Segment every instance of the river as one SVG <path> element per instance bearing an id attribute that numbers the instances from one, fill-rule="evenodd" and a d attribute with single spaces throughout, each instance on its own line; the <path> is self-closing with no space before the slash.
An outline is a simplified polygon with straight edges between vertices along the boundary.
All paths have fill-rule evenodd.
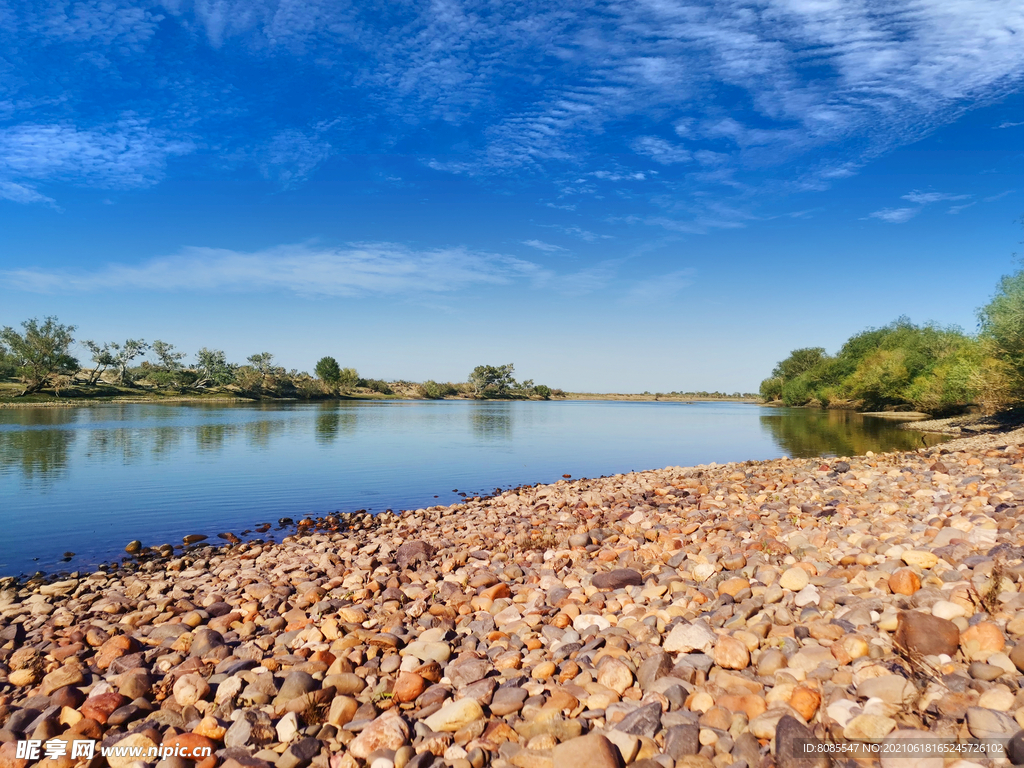
<path id="1" fill-rule="evenodd" d="M 63 408 L 0 409 L 0 576 L 88 569 L 121 556 L 126 542 L 137 538 L 146 545 L 181 544 L 183 535 L 250 531 L 245 537 L 286 535 L 277 520 L 341 511 L 419 508 L 525 484 L 554 482 L 563 476 L 590 477 L 670 466 L 794 456 L 842 455 L 917 448 L 942 438 L 898 429 L 896 423 L 848 412 L 769 408 L 744 403 L 686 403 L 586 401 L 556 402 L 372 401 L 313 404 L 178 405 L 134 404 Z M 275 524 L 266 535 L 251 532 L 259 523 Z"/>

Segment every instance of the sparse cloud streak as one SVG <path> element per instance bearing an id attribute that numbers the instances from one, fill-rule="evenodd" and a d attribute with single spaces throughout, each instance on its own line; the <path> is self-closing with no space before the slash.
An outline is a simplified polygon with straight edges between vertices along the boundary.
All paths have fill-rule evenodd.
<path id="1" fill-rule="evenodd" d="M 154 259 L 138 264 L 110 264 L 95 270 L 48 270 L 28 268 L 0 271 L 0 283 L 11 289 L 42 293 L 57 293 L 138 290 L 149 292 L 247 292 L 282 291 L 312 297 L 339 297 L 452 292 L 475 286 L 507 284 L 519 280 L 542 280 L 548 277 L 544 269 L 534 263 L 510 257 L 458 248 L 417 251 L 391 243 L 367 243 L 338 248 L 323 248 L 307 245 L 284 246 L 252 253 L 201 247 L 186 248 L 179 254 Z"/>

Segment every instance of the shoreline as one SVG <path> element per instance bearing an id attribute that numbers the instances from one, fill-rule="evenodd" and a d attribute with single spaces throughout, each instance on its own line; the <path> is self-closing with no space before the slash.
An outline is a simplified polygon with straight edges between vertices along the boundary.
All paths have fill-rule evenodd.
<path id="1" fill-rule="evenodd" d="M 902 728 L 916 738 L 1014 735 L 1024 717 L 1016 686 L 1024 650 L 1024 528 L 1017 523 L 1016 506 L 1024 503 L 1024 430 L 970 437 L 914 452 L 825 459 L 785 459 L 680 467 L 512 489 L 492 498 L 395 514 L 338 516 L 275 543 L 207 547 L 66 579 L 0 583 L 0 763 L 19 767 L 14 739 L 82 738 L 113 745 L 209 746 L 216 758 L 203 768 L 349 768 L 428 765 L 559 768 L 582 755 L 589 768 L 620 766 L 707 768 L 760 764 L 770 752 L 779 768 L 796 765 L 781 746 L 801 737 L 853 743 L 884 740 Z"/>

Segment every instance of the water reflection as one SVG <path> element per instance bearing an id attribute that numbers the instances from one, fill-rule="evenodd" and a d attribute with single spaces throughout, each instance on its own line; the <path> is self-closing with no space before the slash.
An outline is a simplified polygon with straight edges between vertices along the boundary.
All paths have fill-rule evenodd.
<path id="1" fill-rule="evenodd" d="M 474 408 L 470 413 L 470 422 L 475 437 L 489 441 L 511 441 L 513 436 L 513 416 L 510 408 L 504 408 L 498 409 L 491 406 L 485 406 L 478 408 Z"/>
<path id="2" fill-rule="evenodd" d="M 65 474 L 69 465 L 69 453 L 75 441 L 76 431 L 61 429 L 33 429 L 20 431 L 0 431 L 0 474 L 19 474 L 24 481 L 49 482 Z"/>
<path id="3" fill-rule="evenodd" d="M 340 410 L 335 406 L 321 406 L 323 411 L 317 415 L 315 422 L 315 438 L 318 443 L 324 445 L 332 443 L 342 434 L 354 434 L 357 430 L 358 415 L 356 410 Z"/>
<path id="4" fill-rule="evenodd" d="M 777 445 L 790 456 L 810 457 L 827 455 L 846 456 L 860 455 L 869 450 L 877 452 L 910 451 L 944 442 L 945 438 L 940 435 L 897 429 L 895 423 L 887 419 L 863 416 L 852 411 L 804 409 L 764 408 L 760 416 L 760 422 L 770 433 Z"/>
<path id="5" fill-rule="evenodd" d="M 201 452 L 208 453 L 218 452 L 223 449 L 227 437 L 234 431 L 235 425 L 231 424 L 222 424 L 215 423 L 211 424 L 203 424 L 196 427 L 195 432 L 196 445 Z"/>
<path id="6" fill-rule="evenodd" d="M 245 430 L 246 442 L 250 447 L 264 449 L 270 445 L 271 438 L 282 433 L 285 426 L 284 422 L 277 420 L 265 420 L 251 421 L 245 424 Z"/>
<path id="7" fill-rule="evenodd" d="M 119 458 L 124 465 L 134 464 L 140 457 L 139 453 L 140 447 L 136 430 L 129 428 L 119 428 L 115 429 L 98 429 L 88 432 L 87 455 L 91 458 Z"/>
<path id="8" fill-rule="evenodd" d="M 181 429 L 176 427 L 168 426 L 161 426 L 148 431 L 152 438 L 151 453 L 154 458 L 161 458 L 168 455 L 178 448 L 181 442 Z"/>

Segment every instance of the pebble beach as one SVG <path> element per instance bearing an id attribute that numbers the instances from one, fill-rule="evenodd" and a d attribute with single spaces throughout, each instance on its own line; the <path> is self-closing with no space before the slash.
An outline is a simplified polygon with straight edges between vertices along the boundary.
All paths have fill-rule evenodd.
<path id="1" fill-rule="evenodd" d="M 828 768 L 832 764 L 914 768 L 967 768 L 1024 763 L 1024 524 L 1017 515 L 1024 502 L 1024 430 L 961 439 L 918 452 L 680 467 L 515 489 L 453 506 L 310 521 L 280 543 L 246 542 L 160 554 L 143 550 L 137 560 L 69 578 L 0 581 L 0 767 L 42 766 L 320 768 L 618 768 Z M 849 745 L 944 742 L 964 744 L 990 738 L 1005 752 L 900 755 L 851 753 Z M 43 745 L 89 739 L 98 746 L 93 757 L 24 757 L 26 739 Z M 117 745 L 178 752 L 158 760 L 100 753 Z"/>

